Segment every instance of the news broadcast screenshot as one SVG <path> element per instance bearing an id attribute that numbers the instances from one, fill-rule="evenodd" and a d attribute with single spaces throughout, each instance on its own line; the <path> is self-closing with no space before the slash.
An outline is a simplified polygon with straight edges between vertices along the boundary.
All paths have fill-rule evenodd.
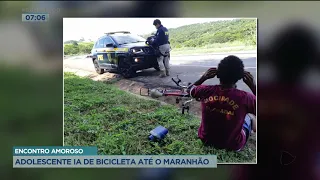
<path id="1" fill-rule="evenodd" d="M 63 18 L 64 56 L 64 134 L 63 141 L 64 147 L 14 147 L 14 167 L 114 167 L 135 168 L 139 167 L 152 168 L 158 167 L 187 168 L 216 168 L 218 163 L 256 163 L 256 105 L 257 19 L 253 18 L 135 18 Z M 23 14 L 23 19 L 48 18 L 49 14 Z"/>
<path id="2" fill-rule="evenodd" d="M 319 117 L 317 112 L 320 106 L 319 22 L 316 17 L 318 2 L 236 2 L 156 1 L 152 2 L 132 1 L 53 1 L 7 2 L 0 2 L 1 23 L 0 28 L 3 82 L 2 89 L 4 128 L 13 132 L 4 133 L 4 142 L 10 144 L 12 159 L 3 156 L 10 164 L 10 170 L 4 172 L 4 179 L 31 177 L 35 179 L 57 179 L 63 175 L 69 180 L 95 178 L 144 180 L 251 179 L 319 179 Z"/>

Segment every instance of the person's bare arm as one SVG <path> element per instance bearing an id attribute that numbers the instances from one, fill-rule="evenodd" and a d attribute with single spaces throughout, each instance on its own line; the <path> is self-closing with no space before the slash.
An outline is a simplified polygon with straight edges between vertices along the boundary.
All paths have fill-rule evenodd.
<path id="1" fill-rule="evenodd" d="M 245 71 L 244 75 L 243 80 L 248 86 L 254 95 L 256 95 L 256 87 L 253 76 L 250 74 L 250 72 Z"/>
<path id="2" fill-rule="evenodd" d="M 211 68 L 209 69 L 201 76 L 199 80 L 196 81 L 193 85 L 197 86 L 202 84 L 203 82 L 207 80 L 215 77 L 217 73 L 217 69 L 215 68 Z"/>
<path id="3" fill-rule="evenodd" d="M 190 93 L 191 89 L 195 87 L 195 86 L 199 86 L 200 85 L 207 80 L 215 77 L 216 75 L 217 69 L 215 68 L 211 68 L 207 70 L 200 78 L 201 79 L 199 79 L 191 85 L 190 85 L 188 89 L 188 93 Z"/>
<path id="4" fill-rule="evenodd" d="M 199 79 L 188 87 L 187 91 L 190 95 L 190 96 L 194 98 L 198 101 L 200 100 L 200 98 L 199 94 L 201 94 L 201 90 L 202 92 L 205 88 L 200 86 L 203 82 L 207 80 L 215 77 L 217 69 L 215 68 L 211 68 L 207 70 L 206 73 L 201 76 L 200 79 Z"/>
<path id="5" fill-rule="evenodd" d="M 200 85 L 207 80 L 204 76 L 201 76 L 200 79 L 199 79 L 195 82 L 192 84 L 196 86 Z"/>

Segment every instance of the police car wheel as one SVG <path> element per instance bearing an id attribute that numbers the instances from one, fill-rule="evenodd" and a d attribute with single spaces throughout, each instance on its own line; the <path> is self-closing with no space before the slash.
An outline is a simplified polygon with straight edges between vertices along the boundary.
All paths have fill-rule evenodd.
<path id="1" fill-rule="evenodd" d="M 97 60 L 94 60 L 93 62 L 95 70 L 98 74 L 103 74 L 104 73 L 104 69 L 101 69 L 99 65 Z"/>
<path id="2" fill-rule="evenodd" d="M 130 69 L 122 69 L 121 75 L 125 78 L 130 78 L 134 76 L 135 75 L 135 71 L 134 71 L 129 68 Z"/>
<path id="3" fill-rule="evenodd" d="M 119 61 L 119 66 L 118 66 L 119 68 L 118 69 L 120 74 L 125 78 L 130 78 L 134 76 L 136 72 L 137 71 L 135 71 L 131 68 L 131 64 L 130 64 L 127 62 L 126 62 L 124 58 L 121 58 Z"/>

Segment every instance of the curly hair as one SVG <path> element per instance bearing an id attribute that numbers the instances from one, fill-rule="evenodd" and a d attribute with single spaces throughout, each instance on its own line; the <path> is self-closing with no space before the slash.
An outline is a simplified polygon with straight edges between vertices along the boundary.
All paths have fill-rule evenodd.
<path id="1" fill-rule="evenodd" d="M 217 78 L 219 78 L 221 83 L 226 84 L 234 84 L 239 80 L 243 78 L 244 74 L 244 68 L 243 61 L 239 58 L 236 56 L 230 55 L 221 60 L 218 66 L 217 74 Z"/>

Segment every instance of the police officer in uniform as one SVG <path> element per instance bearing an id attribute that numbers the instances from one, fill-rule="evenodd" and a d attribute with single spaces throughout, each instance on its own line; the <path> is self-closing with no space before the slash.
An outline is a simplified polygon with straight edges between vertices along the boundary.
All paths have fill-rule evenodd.
<path id="1" fill-rule="evenodd" d="M 159 19 L 155 19 L 157 20 L 154 20 L 153 25 L 156 27 L 157 31 L 155 38 L 152 44 L 157 46 L 159 51 L 159 56 L 157 59 L 159 65 L 160 71 L 160 77 L 170 76 L 169 75 L 169 71 L 170 67 L 169 66 L 170 50 L 169 37 L 169 33 L 167 29 L 162 25 L 160 20 Z"/>

